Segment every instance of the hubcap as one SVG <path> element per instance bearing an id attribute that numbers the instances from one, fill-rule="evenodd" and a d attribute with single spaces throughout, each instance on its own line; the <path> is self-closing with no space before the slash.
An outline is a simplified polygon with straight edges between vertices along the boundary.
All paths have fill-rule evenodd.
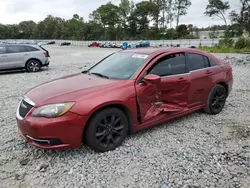
<path id="1" fill-rule="evenodd" d="M 226 95 L 225 90 L 221 88 L 221 89 L 216 90 L 216 91 L 212 99 L 212 108 L 216 110 L 221 110 L 224 106 L 226 99 Z"/>
<path id="2" fill-rule="evenodd" d="M 103 146 L 104 147 L 108 147 L 113 146 L 119 142 L 122 137 L 124 133 L 124 122 L 120 116 L 112 114 L 114 115 L 105 116 L 98 124 L 96 130 L 96 138 L 99 144 Z"/>
<path id="3" fill-rule="evenodd" d="M 39 70 L 39 63 L 35 61 L 32 61 L 29 66 L 29 69 L 34 72 Z"/>

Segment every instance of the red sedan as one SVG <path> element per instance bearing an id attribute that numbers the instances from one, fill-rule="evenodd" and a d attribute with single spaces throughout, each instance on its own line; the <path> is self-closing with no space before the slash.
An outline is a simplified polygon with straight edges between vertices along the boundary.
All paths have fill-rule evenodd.
<path id="1" fill-rule="evenodd" d="M 221 112 L 232 89 L 233 80 L 232 69 L 229 62 L 222 61 L 208 53 L 194 49 L 176 48 L 150 48 L 146 49 L 137 49 L 125 50 L 114 53 L 105 58 L 92 67 L 87 71 L 50 81 L 40 85 L 28 91 L 18 107 L 16 117 L 19 130 L 21 135 L 31 144 L 43 148 L 70 148 L 80 147 L 82 139 L 93 149 L 102 152 L 112 150 L 121 145 L 128 134 L 157 124 L 163 123 L 169 120 L 201 109 L 205 112 L 211 114 L 217 114 Z"/>
<path id="2" fill-rule="evenodd" d="M 90 44 L 89 43 L 88 47 L 98 47 L 102 44 L 98 42 L 94 42 Z"/>

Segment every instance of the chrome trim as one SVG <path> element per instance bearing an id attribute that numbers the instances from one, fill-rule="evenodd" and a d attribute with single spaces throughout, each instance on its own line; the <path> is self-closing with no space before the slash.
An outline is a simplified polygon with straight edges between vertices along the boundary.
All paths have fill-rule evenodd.
<path id="1" fill-rule="evenodd" d="M 190 75 L 190 71 L 189 73 L 178 74 L 174 75 L 171 75 L 160 77 L 163 78 L 175 77 L 179 76 Z"/>
<path id="2" fill-rule="evenodd" d="M 21 100 L 17 108 L 16 112 L 16 116 L 19 120 L 23 120 L 24 118 L 20 116 L 19 111 L 19 109 L 22 103 L 22 100 L 23 100 L 34 107 L 35 105 L 36 104 L 27 97 L 28 96 L 23 96 L 25 97 Z"/>
<path id="3" fill-rule="evenodd" d="M 51 141 L 47 140 L 36 139 L 28 135 L 26 135 L 26 137 L 34 141 L 40 142 L 44 142 L 48 144 L 50 144 L 50 142 Z"/>
<path id="4" fill-rule="evenodd" d="M 26 96 L 25 95 L 23 100 L 29 104 L 33 106 L 35 106 L 35 103 L 32 101 Z"/>
<path id="5" fill-rule="evenodd" d="M 19 120 L 23 120 L 24 118 L 20 116 L 19 111 L 20 106 L 22 102 L 22 99 L 18 106 L 16 112 L 16 116 Z"/>
<path id="6" fill-rule="evenodd" d="M 214 66 L 212 67 L 208 67 L 200 69 L 194 70 L 195 71 L 190 71 L 187 73 L 178 74 L 174 75 L 170 75 L 161 77 L 162 78 L 166 78 L 178 76 L 190 75 L 191 73 L 200 71 L 209 70 L 214 68 L 218 68 L 218 66 Z"/>
<path id="7" fill-rule="evenodd" d="M 207 70 L 208 69 L 209 70 L 213 68 L 217 68 L 219 66 L 214 66 L 212 67 L 208 67 L 204 68 L 191 71 L 190 72 L 190 73 L 195 72 L 202 71 L 203 70 Z"/>

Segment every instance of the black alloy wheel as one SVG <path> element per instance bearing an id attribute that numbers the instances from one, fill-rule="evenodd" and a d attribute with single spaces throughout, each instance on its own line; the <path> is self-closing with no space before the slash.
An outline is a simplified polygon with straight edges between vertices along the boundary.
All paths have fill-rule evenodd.
<path id="1" fill-rule="evenodd" d="M 219 114 L 223 109 L 225 105 L 227 97 L 227 92 L 224 86 L 220 85 L 216 85 L 211 91 L 209 95 L 206 107 L 204 109 L 205 112 L 211 114 Z"/>
<path id="2" fill-rule="evenodd" d="M 104 147 L 109 147 L 117 144 L 122 137 L 124 133 L 125 126 L 124 125 L 124 121 L 122 121 L 122 119 L 119 115 L 113 114 L 114 115 L 110 115 L 103 117 L 103 119 L 97 124 L 96 131 L 96 138 L 99 144 L 103 146 Z"/>
<path id="3" fill-rule="evenodd" d="M 113 150 L 122 144 L 125 139 L 127 135 L 128 129 L 128 121 L 126 115 L 120 109 L 114 108 L 107 108 L 96 113 L 91 119 L 87 126 L 83 136 L 89 146 L 94 150 L 100 152 L 104 152 L 108 151 Z"/>

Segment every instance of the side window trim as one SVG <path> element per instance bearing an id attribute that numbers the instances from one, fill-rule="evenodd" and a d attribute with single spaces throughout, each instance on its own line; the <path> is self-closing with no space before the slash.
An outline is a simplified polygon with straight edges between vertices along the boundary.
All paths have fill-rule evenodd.
<path id="1" fill-rule="evenodd" d="M 186 57 L 187 59 L 186 55 L 186 51 L 180 51 L 178 52 L 170 53 L 166 55 L 165 55 L 165 57 L 172 55 L 181 54 L 185 55 L 184 56 L 184 63 L 185 69 L 184 67 L 184 72 L 180 74 L 169 75 L 161 76 L 161 78 L 166 78 L 180 75 L 184 75 L 189 74 L 187 71 L 187 65 L 186 61 L 187 63 Z M 157 59 L 155 63 L 157 63 L 156 65 L 152 64 L 154 65 L 150 65 L 152 66 L 148 69 L 146 74 L 150 74 L 148 73 L 153 70 L 155 66 L 156 66 L 162 62 L 164 61 L 157 62 L 159 63 L 156 62 L 159 61 L 161 58 L 164 58 L 164 55 L 163 57 L 161 57 L 157 58 Z"/>
<path id="2" fill-rule="evenodd" d="M 189 71 L 188 68 L 187 69 L 187 72 L 191 73 L 189 72 L 195 72 L 206 69 L 210 68 L 211 67 L 207 67 L 206 64 L 204 57 L 207 57 L 202 54 L 194 52 L 187 51 L 187 52 L 186 59 L 187 57 L 186 61 L 186 67 L 189 67 L 188 66 L 188 62 L 189 58 L 188 60 L 189 57 L 188 57 L 190 54 L 194 54 L 197 55 L 202 56 L 203 61 L 204 65 L 204 68 L 193 70 Z"/>

